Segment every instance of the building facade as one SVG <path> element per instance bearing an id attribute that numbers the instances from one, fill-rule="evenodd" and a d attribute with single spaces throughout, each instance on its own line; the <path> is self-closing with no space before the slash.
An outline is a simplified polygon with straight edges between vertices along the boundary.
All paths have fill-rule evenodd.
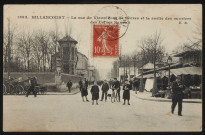
<path id="1" fill-rule="evenodd" d="M 75 74 L 75 70 L 77 65 L 77 49 L 76 47 L 77 41 L 73 39 L 69 36 L 65 36 L 65 37 L 58 41 L 60 46 L 60 50 L 59 50 L 61 61 L 61 65 L 62 63 L 61 68 L 63 73 L 74 74 Z"/>
<path id="2" fill-rule="evenodd" d="M 75 71 L 77 64 L 77 49 L 76 47 L 77 41 L 72 38 L 69 36 L 65 36 L 65 37 L 59 40 L 58 42 L 60 46 L 59 47 L 58 53 L 55 54 L 57 55 L 52 55 L 51 61 L 52 61 L 51 65 L 52 69 L 52 71 L 60 72 L 63 73 L 72 74 L 74 75 L 76 71 Z"/>
<path id="3" fill-rule="evenodd" d="M 76 74 L 79 75 L 83 76 L 84 78 L 88 78 L 88 68 L 89 64 L 88 63 L 88 58 L 83 54 L 79 52 L 77 52 L 77 63 L 76 70 Z"/>

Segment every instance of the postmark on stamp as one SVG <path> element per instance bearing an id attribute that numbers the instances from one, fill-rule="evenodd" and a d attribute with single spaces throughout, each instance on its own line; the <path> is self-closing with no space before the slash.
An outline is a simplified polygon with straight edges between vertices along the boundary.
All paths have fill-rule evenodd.
<path id="1" fill-rule="evenodd" d="M 120 8 L 116 6 L 106 6 L 104 7 L 98 11 L 98 13 L 94 16 L 95 20 L 92 27 L 93 31 L 93 57 L 99 57 L 97 56 L 105 57 L 103 56 L 112 57 L 118 57 L 119 55 L 119 39 L 124 36 L 127 30 L 129 25 L 129 21 L 127 19 L 126 21 L 127 14 Z"/>
<path id="2" fill-rule="evenodd" d="M 119 49 L 119 26 L 117 25 L 93 25 L 93 56 L 107 56 L 118 57 Z"/>

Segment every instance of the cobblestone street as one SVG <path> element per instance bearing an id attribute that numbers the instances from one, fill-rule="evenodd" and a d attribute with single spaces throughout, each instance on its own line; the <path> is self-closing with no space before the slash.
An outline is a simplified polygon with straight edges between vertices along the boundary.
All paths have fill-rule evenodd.
<path id="1" fill-rule="evenodd" d="M 111 103 L 109 98 L 107 102 L 99 101 L 99 105 L 92 105 L 91 102 L 82 102 L 80 93 L 73 95 L 39 95 L 36 99 L 32 95 L 27 98 L 23 96 L 4 96 L 3 127 L 4 131 L 200 131 L 202 122 L 202 110 L 201 104 L 191 103 L 183 103 L 183 116 L 179 117 L 177 114 L 177 107 L 174 115 L 171 114 L 170 111 L 171 102 L 163 102 L 149 101 L 143 100 L 136 98 L 132 90 L 131 97 L 130 106 L 126 105 L 122 105 L 122 101 L 120 102 Z M 91 99 L 91 95 L 89 92 L 89 100 Z M 122 96 L 122 90 L 121 93 Z"/>

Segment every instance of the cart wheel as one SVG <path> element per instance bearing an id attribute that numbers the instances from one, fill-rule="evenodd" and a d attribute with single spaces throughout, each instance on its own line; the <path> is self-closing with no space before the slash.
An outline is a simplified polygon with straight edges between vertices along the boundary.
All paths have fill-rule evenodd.
<path id="1" fill-rule="evenodd" d="M 16 87 L 16 93 L 22 95 L 24 90 L 23 86 L 19 85 Z"/>
<path id="2" fill-rule="evenodd" d="M 4 96 L 7 92 L 6 89 L 7 91 L 6 87 L 5 83 L 4 85 L 3 83 L 3 92 Z"/>
<path id="3" fill-rule="evenodd" d="M 8 90 L 10 94 L 15 94 L 15 90 L 14 85 L 10 84 L 9 83 Z"/>

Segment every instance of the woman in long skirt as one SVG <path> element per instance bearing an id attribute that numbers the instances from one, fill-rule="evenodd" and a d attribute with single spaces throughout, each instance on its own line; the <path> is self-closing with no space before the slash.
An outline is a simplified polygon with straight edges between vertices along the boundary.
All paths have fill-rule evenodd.
<path id="1" fill-rule="evenodd" d="M 130 84 L 128 80 L 126 80 L 124 85 L 123 88 L 124 92 L 123 93 L 123 97 L 124 101 L 123 105 L 125 105 L 126 99 L 128 101 L 128 105 L 130 105 L 129 101 L 130 99 L 130 90 L 132 89 Z"/>
<path id="2" fill-rule="evenodd" d="M 99 93 L 99 88 L 96 82 L 94 82 L 94 84 L 91 89 L 92 99 L 93 103 L 92 101 L 92 105 L 94 105 L 94 100 L 96 100 L 96 104 L 98 105 Z"/>

